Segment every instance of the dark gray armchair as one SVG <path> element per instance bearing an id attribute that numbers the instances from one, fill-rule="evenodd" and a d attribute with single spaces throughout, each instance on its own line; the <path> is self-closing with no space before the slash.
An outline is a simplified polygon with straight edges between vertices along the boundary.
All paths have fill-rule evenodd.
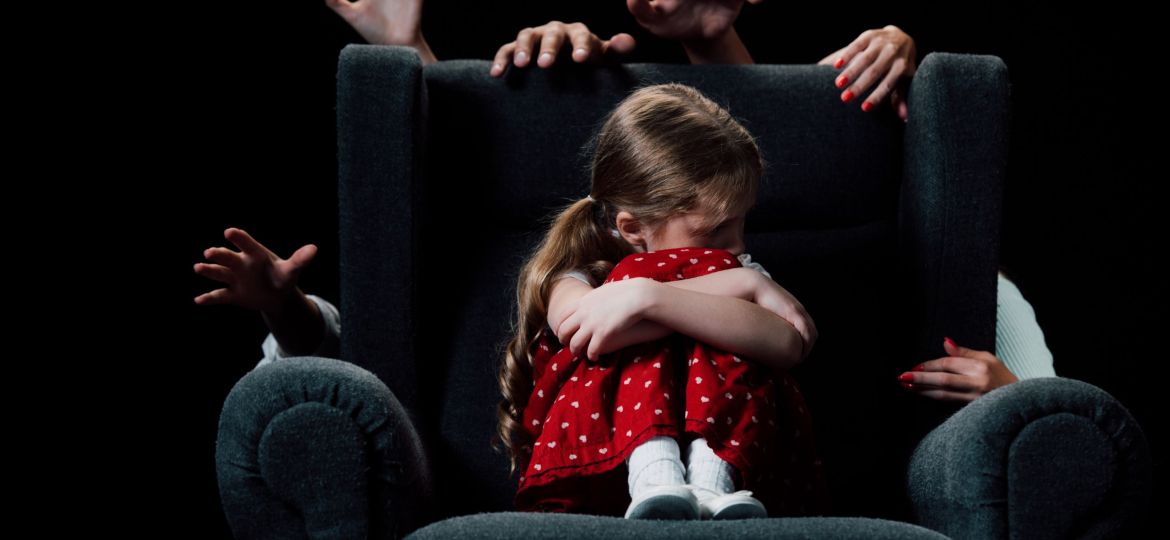
<path id="1" fill-rule="evenodd" d="M 238 383 L 224 404 L 217 443 L 217 468 L 224 512 L 238 538 L 491 537 L 702 537 L 938 538 L 1111 536 L 1131 528 L 1149 502 L 1150 455 L 1139 427 L 1119 402 L 1091 385 L 1067 379 L 1030 380 L 1003 388 L 962 409 L 908 394 L 896 382 L 897 374 L 940 353 L 942 336 L 993 351 L 1001 194 L 1008 146 L 1009 85 L 1006 67 L 997 57 L 932 53 L 924 59 L 911 88 L 908 125 L 883 108 L 868 114 L 839 102 L 829 67 L 634 65 L 606 68 L 575 66 L 514 71 L 501 80 L 488 78 L 486 61 L 450 61 L 423 68 L 413 50 L 352 45 L 343 50 L 337 79 L 343 361 L 310 357 L 288 359 L 254 370 Z M 495 374 L 513 314 L 515 276 L 554 208 L 587 194 L 588 178 L 582 147 L 604 114 L 637 85 L 669 81 L 691 84 L 724 105 L 756 135 L 768 165 L 758 204 L 748 217 L 748 252 L 807 305 L 822 334 L 814 353 L 795 373 L 805 391 L 833 501 L 832 516 L 720 522 L 635 522 L 613 517 L 510 513 L 515 484 L 503 455 L 491 450 L 498 393 Z"/>

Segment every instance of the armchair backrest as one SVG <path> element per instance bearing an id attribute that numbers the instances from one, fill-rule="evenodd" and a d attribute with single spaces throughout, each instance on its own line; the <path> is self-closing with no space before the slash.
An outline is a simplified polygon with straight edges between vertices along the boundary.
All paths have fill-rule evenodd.
<path id="1" fill-rule="evenodd" d="M 343 358 L 377 373 L 411 412 L 427 443 L 443 503 L 450 514 L 509 509 L 516 484 L 504 456 L 490 448 L 499 393 L 495 376 L 515 312 L 515 280 L 521 265 L 543 234 L 548 215 L 588 193 L 588 159 L 581 150 L 602 119 L 631 90 L 642 85 L 677 81 L 693 86 L 730 110 L 757 138 L 767 165 L 758 203 L 747 219 L 748 252 L 807 306 L 822 335 L 813 353 L 797 371 L 812 413 L 837 513 L 896 517 L 902 512 L 905 457 L 924 432 L 951 410 L 907 394 L 895 381 L 898 374 L 940 353 L 943 334 L 986 349 L 993 349 L 1000 194 L 1007 148 L 1007 78 L 1003 63 L 996 57 L 932 54 L 923 61 L 910 94 L 911 122 L 905 125 L 884 107 L 868 114 L 841 102 L 832 84 L 833 69 L 822 66 L 700 66 L 639 64 L 604 68 L 576 66 L 512 71 L 504 80 L 489 78 L 487 61 L 447 61 L 423 68 L 413 50 L 394 47 L 351 46 L 342 51 L 338 79 L 342 344 Z"/>

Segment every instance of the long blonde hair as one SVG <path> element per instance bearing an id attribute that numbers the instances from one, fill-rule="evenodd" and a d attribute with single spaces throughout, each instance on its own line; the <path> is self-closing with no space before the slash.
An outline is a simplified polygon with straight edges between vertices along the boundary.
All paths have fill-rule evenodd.
<path id="1" fill-rule="evenodd" d="M 753 136 L 725 110 L 691 87 L 672 83 L 640 88 L 621 102 L 609 115 L 597 135 L 591 170 L 592 184 L 590 196 L 568 205 L 555 218 L 548 232 L 520 272 L 517 285 L 517 318 L 497 377 L 503 398 L 497 410 L 499 440 L 508 452 L 513 472 L 525 463 L 533 445 L 520 423 L 533 385 L 532 371 L 533 349 L 542 328 L 546 327 L 548 300 L 554 278 L 565 271 L 586 269 L 599 284 L 618 261 L 635 250 L 623 239 L 611 233 L 618 211 L 627 211 L 646 227 L 655 227 L 672 216 L 691 211 L 702 203 L 720 215 L 742 210 L 754 203 L 764 165 Z"/>

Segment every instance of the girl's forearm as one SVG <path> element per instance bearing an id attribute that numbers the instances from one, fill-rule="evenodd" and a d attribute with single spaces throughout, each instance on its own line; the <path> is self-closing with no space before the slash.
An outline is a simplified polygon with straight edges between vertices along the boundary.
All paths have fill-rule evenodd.
<path id="1" fill-rule="evenodd" d="M 697 277 L 664 283 L 674 288 L 713 295 L 731 297 L 752 301 L 755 297 L 755 280 L 761 275 L 754 270 L 747 268 L 735 268 Z M 607 346 L 602 350 L 603 354 L 623 349 L 629 346 L 664 338 L 676 332 L 672 329 L 652 320 L 644 319 L 633 326 L 619 333 L 613 338 L 612 345 Z"/>
<path id="2" fill-rule="evenodd" d="M 262 317 L 282 350 L 290 356 L 302 356 L 312 354 L 321 344 L 324 338 L 324 320 L 317 305 L 297 287 L 278 308 L 268 311 L 261 311 Z"/>
<path id="3" fill-rule="evenodd" d="M 646 319 L 710 345 L 758 362 L 776 370 L 790 369 L 798 363 L 802 353 L 802 339 L 790 323 L 756 304 L 739 298 L 712 295 L 660 284 L 644 314 Z"/>

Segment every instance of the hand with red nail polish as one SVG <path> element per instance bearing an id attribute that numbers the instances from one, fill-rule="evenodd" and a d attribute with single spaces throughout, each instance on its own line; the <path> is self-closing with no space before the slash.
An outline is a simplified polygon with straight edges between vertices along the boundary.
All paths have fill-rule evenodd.
<path id="1" fill-rule="evenodd" d="M 946 337 L 943 344 L 947 356 L 920 364 L 911 371 L 902 374 L 897 378 L 903 387 L 935 399 L 955 401 L 972 401 L 997 388 L 1016 382 L 1018 379 L 999 358 L 989 352 L 974 350 L 959 346 L 951 338 Z"/>
<path id="2" fill-rule="evenodd" d="M 909 81 L 917 70 L 917 55 L 914 39 L 896 26 L 888 25 L 882 29 L 867 30 L 847 46 L 823 58 L 818 64 L 845 70 L 833 81 L 839 89 L 848 85 L 849 100 L 842 93 L 842 101 L 848 102 L 855 96 L 864 94 L 872 88 L 872 92 L 860 106 L 866 112 L 887 101 L 903 121 L 908 120 L 908 109 L 905 99 Z"/>

